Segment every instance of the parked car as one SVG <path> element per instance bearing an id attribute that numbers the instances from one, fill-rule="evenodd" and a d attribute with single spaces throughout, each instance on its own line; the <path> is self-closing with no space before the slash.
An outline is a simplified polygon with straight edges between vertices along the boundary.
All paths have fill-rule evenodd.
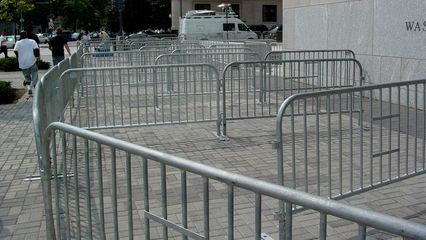
<path id="1" fill-rule="evenodd" d="M 40 43 L 47 43 L 49 41 L 48 34 L 46 33 L 40 33 L 36 34 L 39 39 Z"/>
<path id="2" fill-rule="evenodd" d="M 134 33 L 129 35 L 129 36 L 126 37 L 126 39 L 133 40 L 141 39 L 142 38 L 147 38 L 151 36 L 146 33 L 142 32 L 137 32 L 139 33 Z"/>
<path id="3" fill-rule="evenodd" d="M 71 36 L 72 40 L 78 40 L 79 38 L 81 33 L 79 32 L 74 32 L 74 34 L 73 32 Z"/>
<path id="4" fill-rule="evenodd" d="M 278 42 L 282 42 L 282 25 L 278 25 L 280 26 L 277 26 L 273 28 L 269 31 L 268 30 L 267 37 L 267 38 L 276 40 Z"/>
<path id="5" fill-rule="evenodd" d="M 63 30 L 62 33 L 62 37 L 64 37 L 66 41 L 74 41 L 74 39 L 72 37 L 72 32 L 68 30 Z"/>
<path id="6" fill-rule="evenodd" d="M 14 36 L 12 35 L 7 35 L 9 36 L 5 36 L 5 37 L 7 41 L 6 45 L 8 49 L 13 49 L 16 41 L 18 41 L 20 37 L 19 36 L 19 35 Z"/>
<path id="7" fill-rule="evenodd" d="M 263 38 L 265 37 L 265 33 L 268 31 L 268 27 L 265 25 L 249 25 L 249 29 L 256 33 L 258 36 L 258 38 Z"/>

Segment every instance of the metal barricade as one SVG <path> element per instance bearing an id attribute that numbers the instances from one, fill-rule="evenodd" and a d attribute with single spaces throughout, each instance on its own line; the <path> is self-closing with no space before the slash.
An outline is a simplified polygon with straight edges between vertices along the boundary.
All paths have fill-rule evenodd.
<path id="1" fill-rule="evenodd" d="M 225 48 L 218 48 L 220 47 L 214 48 L 207 48 L 203 47 L 205 48 L 194 48 L 180 49 L 176 49 L 172 51 L 172 54 L 194 53 L 231 53 L 250 52 L 254 52 L 253 50 L 247 47 Z"/>
<path id="2" fill-rule="evenodd" d="M 342 50 L 303 50 L 281 51 L 274 51 L 270 52 L 265 56 L 265 60 L 292 60 L 315 59 L 339 59 L 344 58 L 355 59 L 355 53 L 351 50 L 344 49 Z"/>
<path id="3" fill-rule="evenodd" d="M 232 120 L 269 117 L 275 117 L 281 103 L 288 97 L 297 93 L 315 91 L 323 91 L 329 89 L 357 86 L 362 85 L 363 79 L 362 67 L 358 61 L 354 59 L 320 59 L 316 60 L 298 60 L 276 61 L 240 62 L 234 62 L 225 67 L 222 77 L 223 81 L 222 85 L 222 99 L 221 126 L 217 126 L 222 132 L 217 134 L 226 140 L 227 132 L 226 120 Z"/>
<path id="4" fill-rule="evenodd" d="M 219 109 L 218 72 L 211 64 L 194 64 L 128 67 L 93 68 L 73 69 L 66 71 L 61 77 L 60 82 L 69 82 L 69 78 L 79 75 L 80 89 L 74 97 L 78 105 L 76 109 L 77 111 L 72 119 L 72 124 L 80 127 L 92 129 L 138 126 L 172 124 L 196 122 L 216 121 Z"/>
<path id="5" fill-rule="evenodd" d="M 190 122 L 207 121 L 220 111 L 213 106 L 219 107 L 219 77 L 214 67 L 206 64 L 79 69 L 66 70 L 60 78 L 59 66 L 52 67 L 37 85 L 34 98 L 33 117 L 38 161 L 42 182 L 46 224 L 46 239 L 117 239 L 124 236 L 131 238 L 138 236 L 136 231 L 142 229 L 145 239 L 177 237 L 170 232 L 176 232 L 184 238 L 207 239 L 214 236 L 233 238 L 239 226 L 245 229 L 255 226 L 252 235 L 257 239 L 261 239 L 263 227 L 275 228 L 276 224 L 268 216 L 277 200 L 281 200 L 281 205 L 290 206 L 294 204 L 320 212 L 320 239 L 326 239 L 327 216 L 331 215 L 357 223 L 360 229 L 359 234 L 360 239 L 365 239 L 367 225 L 405 238 L 426 239 L 426 226 L 405 220 L 354 207 L 292 189 L 229 172 L 156 151 L 63 123 L 55 122 L 64 120 L 64 112 L 71 103 L 73 95 L 77 96 L 77 107 L 71 107 L 67 121 L 81 126 L 99 128 L 99 123 L 106 123 L 116 127 Z M 422 105 L 422 115 L 425 111 L 426 100 L 411 95 L 412 89 L 426 91 L 426 81 L 407 83 L 407 95 L 399 100 L 417 109 Z M 236 204 L 243 200 L 252 209 L 253 221 L 243 226 L 236 223 Z M 279 219 L 279 239 L 292 239 L 291 207 L 284 226 L 284 220 Z M 416 140 L 405 140 L 407 145 L 413 142 L 416 149 L 421 149 L 422 163 L 424 170 L 424 129 L 421 148 Z M 372 117 L 372 121 L 385 121 L 397 115 L 391 112 L 380 117 Z M 409 113 L 406 118 L 407 122 L 411 120 L 421 116 L 417 113 Z M 375 95 L 374 88 L 357 88 Z M 224 227 L 216 223 L 224 218 L 229 219 Z M 145 120 L 144 116 L 157 116 L 158 121 Z M 212 196 L 223 196 L 225 188 L 225 199 L 221 202 Z M 135 122 L 123 122 L 124 114 Z M 224 216 L 215 214 L 215 209 L 226 212 Z M 418 138 L 417 131 L 406 130 Z M 389 100 L 394 92 L 389 88 L 388 94 Z M 168 73 L 174 73 L 172 82 Z M 359 96 L 364 99 L 361 93 L 348 98 Z M 326 105 L 331 109 L 329 99 Z M 380 106 L 380 112 L 387 107 Z"/>
<path id="6" fill-rule="evenodd" d="M 51 151 L 46 152 L 45 158 L 51 159 L 53 172 L 52 185 L 48 179 L 46 186 L 50 192 L 48 201 L 52 207 L 46 214 L 46 219 L 51 225 L 45 239 L 118 239 L 125 236 L 130 239 L 143 237 L 135 231 L 142 231 L 144 239 L 175 238 L 209 239 L 214 237 L 234 239 L 239 228 L 252 230 L 244 236 L 252 236 L 256 239 L 261 239 L 264 227 L 271 226 L 271 219 L 263 216 L 269 212 L 268 206 L 277 200 L 298 205 L 320 212 L 318 238 L 327 239 L 327 216 L 335 216 L 359 224 L 358 239 L 367 239 L 366 227 L 371 227 L 404 237 L 415 239 L 426 239 L 426 229 L 424 225 L 348 205 L 256 179 L 222 170 L 174 156 L 59 122 L 55 122 L 46 129 L 46 135 L 51 141 Z M 238 203 L 243 201 L 253 210 L 245 213 L 246 222 L 251 215 L 253 220 L 243 225 L 237 224 Z M 279 233 L 279 239 L 292 239 L 291 217 L 287 223 L 290 227 Z M 214 194 L 219 194 L 216 188 L 225 189 L 222 193 L 224 201 L 214 200 Z M 216 212 L 225 212 L 221 220 L 216 218 Z"/>
<path id="7" fill-rule="evenodd" d="M 426 106 L 426 80 L 418 80 L 340 89 L 318 92 L 296 94 L 286 99 L 279 109 L 276 120 L 276 141 L 274 145 L 277 150 L 279 184 L 322 196 L 337 199 L 363 192 L 419 174 L 425 173 Z M 291 172 L 287 176 L 283 172 Z"/>
<path id="8" fill-rule="evenodd" d="M 198 63 L 207 63 L 211 64 L 216 67 L 219 72 L 220 72 L 229 64 L 236 61 L 259 61 L 260 59 L 259 54 L 252 52 L 236 52 L 228 51 L 230 52 L 211 53 L 213 52 L 205 53 L 193 53 L 171 54 L 164 54 L 159 56 L 155 61 L 155 65 L 181 63 L 179 64 Z"/>
<path id="9" fill-rule="evenodd" d="M 125 66 L 133 66 L 152 65 L 155 63 L 155 59 L 162 54 L 168 53 L 168 51 L 163 49 L 159 49 L 155 50 L 146 50 L 140 51 L 138 50 L 126 51 L 104 52 L 86 53 L 81 56 L 82 62 L 82 67 L 88 68 L 93 67 L 102 67 Z"/>

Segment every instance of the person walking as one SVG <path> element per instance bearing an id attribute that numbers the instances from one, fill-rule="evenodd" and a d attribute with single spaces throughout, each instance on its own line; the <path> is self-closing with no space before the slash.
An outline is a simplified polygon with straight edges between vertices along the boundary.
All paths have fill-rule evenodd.
<path id="1" fill-rule="evenodd" d="M 27 38 L 29 39 L 33 39 L 39 46 L 40 42 L 40 41 L 37 35 L 32 32 L 33 30 L 33 28 L 31 24 L 30 24 L 26 26 Z"/>
<path id="2" fill-rule="evenodd" d="M 65 39 L 62 35 L 62 29 L 57 27 L 56 32 L 56 36 L 51 39 L 48 43 L 49 44 L 49 48 L 52 52 L 52 59 L 54 67 L 56 65 L 65 58 L 64 49 L 65 48 L 70 56 L 71 54 L 70 49 Z"/>
<path id="3" fill-rule="evenodd" d="M 18 60 L 19 66 L 24 76 L 24 81 L 23 85 L 28 87 L 28 94 L 31 95 L 33 90 L 36 85 L 38 81 L 38 68 L 36 62 L 40 55 L 40 50 L 38 44 L 34 40 L 27 37 L 27 32 L 24 31 L 20 33 L 20 40 L 16 43 L 14 48 L 14 52 Z"/>
<path id="4" fill-rule="evenodd" d="M 2 36 L 4 35 L 2 33 L 0 36 L 0 53 L 3 53 L 5 56 L 5 58 L 8 58 L 7 40 L 6 37 Z"/>
<path id="5" fill-rule="evenodd" d="M 84 53 L 85 53 L 89 52 L 90 42 L 91 39 L 89 34 L 88 31 L 85 31 L 83 36 L 82 37 L 82 42 Z"/>

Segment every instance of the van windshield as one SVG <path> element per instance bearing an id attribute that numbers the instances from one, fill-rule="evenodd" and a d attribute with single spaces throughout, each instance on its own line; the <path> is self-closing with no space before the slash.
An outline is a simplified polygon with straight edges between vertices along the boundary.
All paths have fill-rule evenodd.
<path id="1" fill-rule="evenodd" d="M 249 28 L 244 24 L 240 24 L 242 23 L 238 24 L 238 30 L 241 31 L 249 31 Z"/>

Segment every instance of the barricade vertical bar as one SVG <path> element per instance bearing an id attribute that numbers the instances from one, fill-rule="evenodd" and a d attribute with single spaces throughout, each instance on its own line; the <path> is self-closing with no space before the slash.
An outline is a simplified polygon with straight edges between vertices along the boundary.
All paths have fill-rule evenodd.
<path id="1" fill-rule="evenodd" d="M 388 150 L 391 151 L 392 149 L 392 118 L 389 119 L 388 138 Z M 392 116 L 392 89 L 390 86 L 388 89 L 388 96 L 389 112 L 389 116 Z M 390 152 L 388 155 L 388 180 L 391 180 L 392 178 L 392 173 L 391 175 L 392 169 L 392 160 Z M 417 127 L 417 124 L 416 125 Z"/>
<path id="2" fill-rule="evenodd" d="M 418 158 L 417 153 L 418 148 L 417 145 L 417 141 L 418 133 L 417 135 L 417 130 L 415 127 L 414 138 L 414 170 L 416 173 L 418 172 L 417 167 L 417 162 Z M 414 115 L 415 122 L 415 126 L 418 126 L 418 89 L 418 84 L 415 84 L 415 109 L 414 107 L 415 113 L 415 117 Z"/>
<path id="3" fill-rule="evenodd" d="M 111 152 L 111 161 L 112 181 L 112 201 L 113 215 L 114 235 L 114 239 L 117 240 L 119 239 L 118 222 L 118 218 L 117 199 L 117 188 L 116 169 L 116 149 L 113 147 L 110 148 Z"/>
<path id="4" fill-rule="evenodd" d="M 398 179 L 401 175 L 401 151 L 398 151 L 397 165 L 397 169 L 398 175 L 397 173 Z M 401 87 L 398 87 L 398 115 L 401 116 Z M 397 143 L 400 148 L 401 148 L 401 119 L 399 119 L 398 124 L 398 138 Z"/>
<path id="5" fill-rule="evenodd" d="M 327 160 L 328 168 L 328 192 L 329 192 L 328 197 L 331 198 L 332 196 L 332 190 L 331 163 L 331 146 L 332 142 L 331 137 L 331 109 L 330 102 L 331 100 L 329 95 L 328 94 L 326 100 L 327 116 L 327 120 L 328 130 L 327 128 L 328 136 L 328 162 Z"/>
<path id="6" fill-rule="evenodd" d="M 107 116 L 106 108 L 107 110 L 106 101 L 107 103 L 106 98 L 106 83 L 105 72 L 102 72 L 103 75 L 101 79 L 102 83 L 103 93 L 103 100 L 102 98 L 104 111 L 104 116 Z M 106 127 L 107 123 L 107 118 L 104 118 L 104 124 Z"/>
<path id="7" fill-rule="evenodd" d="M 98 109 L 98 101 L 97 103 L 98 99 L 98 88 L 97 79 L 97 75 L 96 73 L 93 79 L 94 79 L 93 85 L 94 83 L 94 106 L 96 106 L 95 109 L 95 125 L 98 126 L 99 126 L 99 121 L 98 116 L 99 118 Z"/>
<path id="8" fill-rule="evenodd" d="M 295 175 L 296 169 L 296 159 L 295 154 L 296 156 L 295 147 L 295 137 L 294 112 L 294 103 L 292 103 L 290 107 L 291 107 L 291 132 L 292 140 L 291 138 L 292 148 L 292 170 L 293 174 L 292 179 L 292 188 L 296 189 L 296 173 Z"/>
<path id="9" fill-rule="evenodd" d="M 54 179 L 53 184 L 53 188 L 55 191 L 56 219 L 57 217 L 56 226 L 56 238 L 60 240 L 60 234 L 63 232 L 61 228 L 62 227 L 61 220 L 61 214 L 60 207 L 59 203 L 60 189 L 58 182 L 58 169 L 57 158 L 56 137 L 56 131 L 52 131 L 51 136 L 53 149 L 52 147 L 52 151 L 53 175 Z M 68 176 L 64 175 L 63 175 L 65 179 Z"/>
<path id="10" fill-rule="evenodd" d="M 261 195 L 257 193 L 255 195 L 255 238 L 256 240 L 260 240 L 261 238 L 261 220 L 262 202 Z"/>
<path id="11" fill-rule="evenodd" d="M 67 155 L 66 137 L 66 133 L 61 133 L 62 143 L 62 160 L 65 167 L 64 168 L 64 178 L 64 183 L 65 203 L 65 207 L 66 221 L 65 225 L 66 229 L 66 238 L 69 239 L 71 238 L 71 231 L 70 229 L 71 225 L 70 216 L 69 201 L 69 197 L 68 186 L 69 186 L 68 182 L 67 159 L 66 155 Z"/>
<path id="12" fill-rule="evenodd" d="M 304 111 L 303 116 L 304 134 L 304 160 L 305 184 L 305 192 L 308 192 L 308 145 L 308 138 L 307 119 L 307 114 L 306 110 L 307 106 L 306 98 L 304 98 L 303 105 L 303 109 Z"/>
<path id="13" fill-rule="evenodd" d="M 409 108 L 408 108 L 410 103 L 409 99 L 409 91 L 410 93 L 409 85 L 406 85 L 406 102 L 407 106 L 406 123 L 406 135 L 405 140 L 406 138 L 405 145 L 406 152 L 405 157 L 405 175 L 408 175 L 409 170 L 408 172 L 409 166 L 408 167 L 409 156 L 409 135 L 409 121 L 410 119 Z"/>
<path id="14" fill-rule="evenodd" d="M 365 240 L 366 238 L 366 226 L 362 224 L 359 224 L 358 227 L 358 239 L 361 240 Z"/>
<path id="15" fill-rule="evenodd" d="M 114 78 L 112 78 L 110 79 L 111 83 L 111 98 L 112 114 L 112 119 L 113 125 L 116 125 L 116 117 L 115 110 L 116 106 L 115 101 L 115 97 L 114 86 L 115 86 L 114 82 Z M 114 74 L 112 70 L 109 70 L 110 74 L 109 72 L 108 76 L 112 76 Z M 105 77 L 104 79 L 106 79 Z"/>
<path id="16" fill-rule="evenodd" d="M 209 219 L 210 215 L 209 214 L 209 180 L 207 177 L 203 177 L 203 200 L 204 218 L 204 231 L 205 239 L 210 239 L 210 230 Z"/>
<path id="17" fill-rule="evenodd" d="M 128 97 L 129 111 L 129 117 L 130 121 L 129 124 L 132 125 L 133 125 L 132 109 L 131 104 L 132 104 L 131 95 L 132 97 L 131 90 L 131 86 L 130 86 L 132 81 L 128 81 L 127 84 Z M 137 79 L 138 74 L 136 71 L 135 73 L 131 75 L 132 77 L 129 76 L 129 78 L 131 78 L 133 77 L 136 78 L 132 80 L 134 81 L 136 88 L 138 84 Z M 139 106 L 138 107 L 139 109 Z"/>
<path id="18" fill-rule="evenodd" d="M 328 239 L 327 238 L 327 215 L 325 213 L 321 212 L 320 215 L 320 226 L 319 239 L 322 240 Z"/>
<path id="19" fill-rule="evenodd" d="M 75 232 L 76 233 L 76 237 L 77 239 L 81 239 L 81 225 L 80 216 L 79 191 L 79 184 L 78 177 L 74 177 L 74 188 L 75 200 L 76 218 L 76 222 L 77 228 Z M 73 168 L 73 172 L 74 176 L 78 176 L 78 174 L 77 153 L 78 153 L 76 136 L 74 134 L 72 138 L 73 154 L 73 164 L 72 162 Z"/>
<path id="20" fill-rule="evenodd" d="M 90 115 L 89 98 L 89 84 L 86 84 L 85 98 L 87 99 L 85 99 L 86 105 L 86 119 L 87 117 L 86 123 L 86 127 L 90 127 L 91 126 L 90 123 Z M 96 88 L 96 84 L 94 87 Z"/>
<path id="21" fill-rule="evenodd" d="M 89 143 L 87 139 L 86 138 L 84 142 L 85 150 L 85 168 L 86 192 L 87 195 L 86 198 L 87 218 L 88 222 L 88 239 L 92 239 L 93 238 L 92 231 L 92 217 L 91 210 L 92 212 L 91 204 L 91 200 L 90 181 L 90 175 L 89 162 L 90 158 L 89 153 L 90 152 L 89 147 Z"/>
<path id="22" fill-rule="evenodd" d="M 135 77 L 135 81 L 136 101 L 137 110 L 136 108 L 137 114 L 137 124 L 140 125 L 141 123 L 140 102 L 140 98 L 139 87 L 141 79 L 140 78 L 141 73 L 139 72 L 137 72 Z M 129 89 L 130 87 L 130 82 L 129 84 Z M 129 100 L 130 98 L 130 94 L 129 95 Z M 130 88 L 129 91 L 130 92 Z"/>
<path id="23" fill-rule="evenodd" d="M 187 205 L 187 176 L 186 171 L 182 170 L 181 171 L 181 191 L 182 217 L 182 226 L 185 228 L 189 227 L 188 226 L 188 222 Z M 185 240 L 189 239 L 188 238 L 187 236 L 183 234 L 182 237 Z"/>
<path id="24" fill-rule="evenodd" d="M 131 173 L 132 175 L 131 168 L 132 168 L 131 163 L 131 156 L 127 151 L 126 154 L 126 163 L 127 191 L 127 200 L 128 220 L 128 239 L 133 240 L 133 211 L 132 202 L 133 198 L 132 191 L 132 180 Z"/>
<path id="25" fill-rule="evenodd" d="M 360 187 L 364 186 L 364 103 L 363 105 L 364 97 L 364 91 L 361 90 L 359 93 L 360 93 L 360 102 L 359 122 L 360 128 L 359 126 L 360 141 L 359 143 L 360 147 L 359 151 L 360 159 Z"/>
<path id="26" fill-rule="evenodd" d="M 285 232 L 284 237 L 285 240 L 291 240 L 292 238 L 292 228 L 293 204 L 290 202 L 286 202 L 285 205 L 285 216 L 284 225 L 285 223 L 284 232 Z"/>
<path id="27" fill-rule="evenodd" d="M 145 82 L 143 83 L 144 87 L 144 94 L 145 98 L 144 99 L 146 105 L 148 102 L 148 79 L 147 81 L 148 70 L 145 70 L 144 72 L 144 76 Z M 149 122 L 148 107 L 149 106 L 145 107 L 145 122 L 147 123 Z M 155 96 L 155 83 L 153 80 L 154 96 L 154 101 L 156 101 Z M 155 103 L 154 105 L 154 117 L 155 115 Z"/>
<path id="28" fill-rule="evenodd" d="M 122 74 L 123 76 L 121 68 L 119 71 L 118 69 L 118 78 L 120 98 L 120 110 L 121 124 L 124 125 L 124 120 L 123 103 L 123 95 L 122 76 Z M 128 76 L 130 76 L 130 72 L 128 69 L 127 72 Z M 132 108 L 128 109 L 131 110 L 131 109 Z"/>
<path id="29" fill-rule="evenodd" d="M 317 164 L 316 162 L 317 174 L 317 183 L 320 183 L 320 135 L 319 122 L 320 104 L 318 95 L 315 99 L 316 105 L 316 112 L 315 116 L 316 124 L 316 156 Z M 320 196 L 321 191 L 320 193 L 321 188 L 320 185 L 322 184 L 317 184 L 317 195 Z"/>
<path id="30" fill-rule="evenodd" d="M 100 214 L 99 212 L 100 222 L 100 239 L 106 239 L 105 234 L 105 224 L 104 207 L 104 203 L 103 199 L 104 199 L 103 184 L 103 180 L 102 159 L 102 154 L 101 149 L 102 151 L 101 144 L 97 142 L 96 154 L 97 152 L 97 165 L 98 185 L 99 204 L 99 208 Z"/>
<path id="31" fill-rule="evenodd" d="M 354 136 L 353 135 L 353 113 L 354 105 L 353 100 L 354 102 L 354 97 L 353 93 L 350 93 L 349 96 L 349 108 L 350 134 L 350 139 L 349 137 L 350 143 L 349 142 L 350 148 L 349 150 L 351 152 L 349 153 L 350 159 L 350 177 L 349 175 L 350 181 L 350 191 L 353 192 L 353 177 L 354 173 L 353 154 L 353 150 L 354 146 L 353 141 Z"/>
<path id="32" fill-rule="evenodd" d="M 166 175 L 166 167 L 164 163 L 162 163 L 160 164 L 161 186 L 161 200 L 162 212 L 162 216 L 165 220 L 166 219 L 168 218 L 167 207 L 167 194 Z M 168 239 L 168 230 L 167 226 L 163 225 L 163 239 Z"/>
<path id="33" fill-rule="evenodd" d="M 342 133 L 343 129 L 342 128 L 342 94 L 338 94 L 339 108 L 338 112 L 339 124 L 338 122 L 339 128 L 339 194 L 342 195 L 343 193 L 343 175 L 342 177 L 343 171 L 343 146 Z"/>
<path id="34" fill-rule="evenodd" d="M 233 240 L 234 238 L 234 192 L 233 185 L 229 183 L 228 184 L 228 225 L 228 240 Z"/>
<path id="35" fill-rule="evenodd" d="M 422 165 L 422 170 L 425 170 L 426 158 L 425 160 L 426 154 L 425 155 L 426 148 L 426 127 L 426 94 L 425 96 L 426 90 L 426 85 L 424 82 L 423 87 L 423 110 L 422 108 L 423 114 L 423 128 L 422 145 L 422 160 L 423 158 Z"/>
<path id="36" fill-rule="evenodd" d="M 148 175 L 148 163 L 146 158 L 143 158 L 142 161 L 142 171 L 143 185 L 144 213 L 149 212 L 150 209 L 149 204 L 149 194 Z M 145 215 L 144 220 L 144 224 L 145 230 L 144 228 L 145 235 L 145 239 L 150 239 L 150 220 Z"/>
<path id="37" fill-rule="evenodd" d="M 379 155 L 380 153 L 379 160 L 379 179 L 380 183 L 383 183 L 383 140 L 383 92 L 381 88 L 379 90 L 379 100 L 380 104 L 379 109 L 380 116 L 379 129 Z"/>
<path id="38" fill-rule="evenodd" d="M 370 169 L 369 167 L 370 175 L 370 186 L 373 186 L 373 134 L 374 136 L 373 121 L 374 114 L 373 107 L 373 101 L 374 97 L 373 94 L 373 90 L 370 90 L 370 96 L 369 100 L 370 106 L 370 128 L 370 157 Z"/>

